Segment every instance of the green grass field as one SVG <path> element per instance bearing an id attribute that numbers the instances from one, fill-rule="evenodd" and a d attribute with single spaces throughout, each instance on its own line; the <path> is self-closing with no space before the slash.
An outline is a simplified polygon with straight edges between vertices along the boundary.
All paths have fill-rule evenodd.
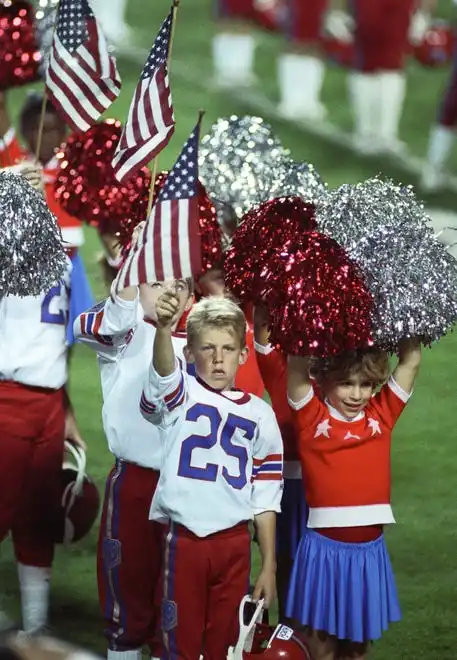
<path id="1" fill-rule="evenodd" d="M 457 350 L 457 338 L 451 335 L 425 354 L 424 363 L 415 394 L 395 433 L 393 460 L 393 501 L 398 525 L 388 532 L 388 542 L 400 592 L 404 615 L 402 623 L 393 627 L 375 649 L 372 657 L 381 660 L 393 658 L 451 660 L 457 658 L 455 614 L 457 610 L 457 536 L 454 498 L 457 491 L 457 471 L 454 464 L 456 433 L 455 357 Z M 207 109 L 203 131 L 219 116 L 248 113 L 241 94 L 237 98 L 221 93 L 209 93 L 203 82 L 211 77 L 210 42 L 212 31 L 210 0 L 183 0 L 179 13 L 174 46 L 171 77 L 177 123 L 175 135 L 169 148 L 160 157 L 160 167 L 170 166 L 194 124 L 199 108 Z M 60 634 L 103 653 L 104 642 L 98 611 L 95 572 L 96 528 L 90 536 L 69 550 L 59 549 L 54 568 L 51 623 Z M 415 183 L 415 179 L 388 160 L 363 159 L 281 122 L 272 121 L 275 130 L 295 159 L 312 161 L 330 186 L 356 181 L 381 172 L 407 183 Z M 101 400 L 98 371 L 94 355 L 79 346 L 72 361 L 71 392 L 80 425 L 89 447 L 89 469 L 101 489 L 112 462 L 101 427 Z M 401 134 L 414 154 L 424 156 L 429 129 L 448 70 L 425 70 L 411 62 L 408 69 L 409 89 Z M 128 18 L 137 35 L 137 45 L 149 48 L 170 3 L 164 0 L 130 0 Z M 346 102 L 345 74 L 341 69 L 331 68 L 325 84 L 324 100 L 329 108 L 331 120 L 343 128 L 350 127 L 350 112 Z M 264 93 L 273 99 L 276 95 L 275 58 L 281 47 L 280 39 L 259 34 L 258 71 Z M 2 593 L 6 589 L 8 609 L 16 616 L 19 611 L 16 576 L 10 545 L 6 542 L 0 558 L 0 581 Z M 142 65 L 121 59 L 119 65 L 124 82 L 121 97 L 108 114 L 124 119 Z M 103 296 L 103 285 L 95 257 L 100 248 L 95 233 L 89 230 L 83 253 L 97 297 Z M 453 209 L 457 202 L 456 194 L 448 193 L 426 200 L 442 208 Z M 24 93 L 20 90 L 11 94 L 10 104 L 13 115 Z M 440 0 L 441 16 L 452 11 L 448 0 Z M 456 156 L 452 164 L 457 171 Z"/>

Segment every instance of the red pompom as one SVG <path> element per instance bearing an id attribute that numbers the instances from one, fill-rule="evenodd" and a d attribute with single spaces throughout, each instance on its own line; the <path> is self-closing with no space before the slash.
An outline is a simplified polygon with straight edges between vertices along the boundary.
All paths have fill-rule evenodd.
<path id="1" fill-rule="evenodd" d="M 97 227 L 100 234 L 117 234 L 122 224 L 129 220 L 136 226 L 141 220 L 146 219 L 151 173 L 146 167 L 139 170 L 137 174 L 124 183 L 119 183 L 115 177 L 111 163 L 116 148 L 122 133 L 122 125 L 118 120 L 108 119 L 94 126 L 84 133 L 75 133 L 70 136 L 57 155 L 60 162 L 60 170 L 55 183 L 55 194 L 62 207 L 70 214 Z"/>
<path id="2" fill-rule="evenodd" d="M 41 55 L 36 39 L 34 22 L 35 18 L 34 10 L 31 4 L 23 0 L 0 0 L 0 91 L 6 90 L 15 87 L 22 86 L 40 79 L 39 70 Z"/>
<path id="3" fill-rule="evenodd" d="M 267 295 L 268 283 L 265 278 L 265 270 L 269 271 L 268 262 L 281 263 L 281 255 L 289 253 L 305 231 L 314 229 L 316 225 L 314 216 L 315 208 L 312 204 L 305 203 L 300 197 L 286 197 L 270 200 L 252 209 L 242 218 L 241 223 L 232 236 L 231 245 L 226 254 L 224 263 L 225 281 L 228 288 L 242 302 L 259 302 Z"/>
<path id="4" fill-rule="evenodd" d="M 314 231 L 303 234 L 299 249 L 285 257 L 285 263 L 275 272 L 269 272 L 271 288 L 267 302 L 270 314 L 270 341 L 284 352 L 291 355 L 327 357 L 343 352 L 372 346 L 371 325 L 373 301 L 358 267 L 348 257 L 345 251 L 333 239 Z"/>
<path id="5" fill-rule="evenodd" d="M 423 65 L 429 67 L 437 67 L 446 65 L 451 62 L 454 50 L 455 42 L 454 32 L 451 26 L 445 21 L 435 21 L 426 32 L 423 41 L 413 49 L 414 55 L 417 61 Z"/>
<path id="6" fill-rule="evenodd" d="M 206 272 L 221 262 L 222 258 L 222 232 L 218 222 L 216 210 L 207 193 L 205 188 L 199 180 L 197 186 L 198 193 L 199 217 L 202 264 L 202 274 Z M 132 233 L 137 223 L 128 220 L 122 224 L 119 236 L 119 241 L 122 247 L 122 253 L 125 259 L 130 248 Z M 165 170 L 156 176 L 154 187 L 153 200 L 154 204 L 160 191 L 165 182 L 168 173 Z"/>

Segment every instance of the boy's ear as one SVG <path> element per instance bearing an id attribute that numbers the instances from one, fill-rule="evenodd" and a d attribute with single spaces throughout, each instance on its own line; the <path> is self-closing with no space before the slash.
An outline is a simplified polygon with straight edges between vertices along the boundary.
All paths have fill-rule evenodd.
<path id="1" fill-rule="evenodd" d="M 183 352 L 186 362 L 193 364 L 195 360 L 191 349 L 186 345 L 183 350 Z"/>
<path id="2" fill-rule="evenodd" d="M 241 351 L 240 353 L 239 360 L 239 364 L 240 366 L 244 365 L 247 361 L 249 357 L 249 351 L 248 347 L 245 346 Z"/>

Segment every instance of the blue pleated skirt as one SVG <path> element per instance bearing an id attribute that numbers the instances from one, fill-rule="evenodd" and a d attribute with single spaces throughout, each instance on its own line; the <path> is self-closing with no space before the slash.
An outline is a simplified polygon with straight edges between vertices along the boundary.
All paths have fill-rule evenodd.
<path id="1" fill-rule="evenodd" d="M 323 631 L 342 640 L 357 642 L 366 642 L 379 639 L 390 623 L 402 619 L 393 572 L 383 536 L 372 542 L 356 544 L 337 542 L 308 529 L 302 537 L 294 562 L 286 607 L 286 615 L 315 630 Z"/>
<path id="2" fill-rule="evenodd" d="M 276 540 L 277 553 L 282 556 L 287 555 L 290 559 L 294 559 L 301 539 L 306 529 L 308 514 L 308 508 L 306 504 L 303 483 L 302 479 L 284 479 L 284 488 L 281 503 L 281 512 L 277 517 Z"/>
<path id="3" fill-rule="evenodd" d="M 82 313 L 94 307 L 95 301 L 87 275 L 85 270 L 84 263 L 78 251 L 71 258 L 72 265 L 71 278 L 71 282 L 70 305 L 68 322 L 67 327 L 67 342 L 68 346 L 72 346 L 74 342 L 73 325 L 77 317 Z"/>

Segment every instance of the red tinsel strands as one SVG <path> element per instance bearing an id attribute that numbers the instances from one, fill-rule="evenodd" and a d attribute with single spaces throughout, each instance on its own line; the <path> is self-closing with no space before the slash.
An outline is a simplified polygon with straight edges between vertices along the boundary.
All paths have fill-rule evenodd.
<path id="1" fill-rule="evenodd" d="M 260 302 L 267 294 L 264 269 L 270 260 L 277 260 L 278 265 L 283 262 L 284 255 L 294 250 L 295 245 L 305 231 L 314 229 L 316 225 L 314 217 L 315 207 L 298 197 L 285 197 L 271 200 L 251 209 L 244 217 L 232 236 L 231 246 L 226 252 L 224 265 L 225 279 L 228 289 L 239 299 L 244 302 Z"/>
<path id="2" fill-rule="evenodd" d="M 205 187 L 198 181 L 199 220 L 202 262 L 202 275 L 222 261 L 222 232 L 217 219 L 216 209 L 208 196 Z M 123 223 L 119 236 L 119 240 L 122 247 L 122 252 L 124 259 L 130 249 L 132 233 L 137 223 L 133 224 L 130 220 Z M 164 171 L 157 175 L 154 183 L 153 202 L 155 202 L 160 191 L 165 182 L 168 173 Z"/>
<path id="3" fill-rule="evenodd" d="M 55 183 L 55 194 L 61 205 L 68 213 L 96 227 L 100 234 L 115 234 L 121 230 L 121 226 L 128 218 L 135 225 L 146 218 L 151 173 L 145 166 L 136 175 L 121 185 L 115 178 L 111 164 L 112 157 L 122 134 L 122 123 L 113 119 L 107 119 L 91 128 L 85 133 L 72 133 L 57 155 L 60 165 L 60 170 Z"/>
<path id="4" fill-rule="evenodd" d="M 35 13 L 32 5 L 24 0 L 0 0 L 0 92 L 14 87 L 22 86 L 40 79 L 39 70 L 41 56 L 35 33 Z"/>
<path id="5" fill-rule="evenodd" d="M 333 239 L 313 231 L 303 235 L 300 248 L 289 258 L 285 267 L 279 270 L 277 276 L 270 274 L 271 294 L 267 301 L 270 309 L 270 341 L 287 354 L 304 356 L 329 357 L 343 352 L 372 346 L 372 324 L 373 300 L 365 284 L 360 270 L 348 257 L 346 253 Z"/>

